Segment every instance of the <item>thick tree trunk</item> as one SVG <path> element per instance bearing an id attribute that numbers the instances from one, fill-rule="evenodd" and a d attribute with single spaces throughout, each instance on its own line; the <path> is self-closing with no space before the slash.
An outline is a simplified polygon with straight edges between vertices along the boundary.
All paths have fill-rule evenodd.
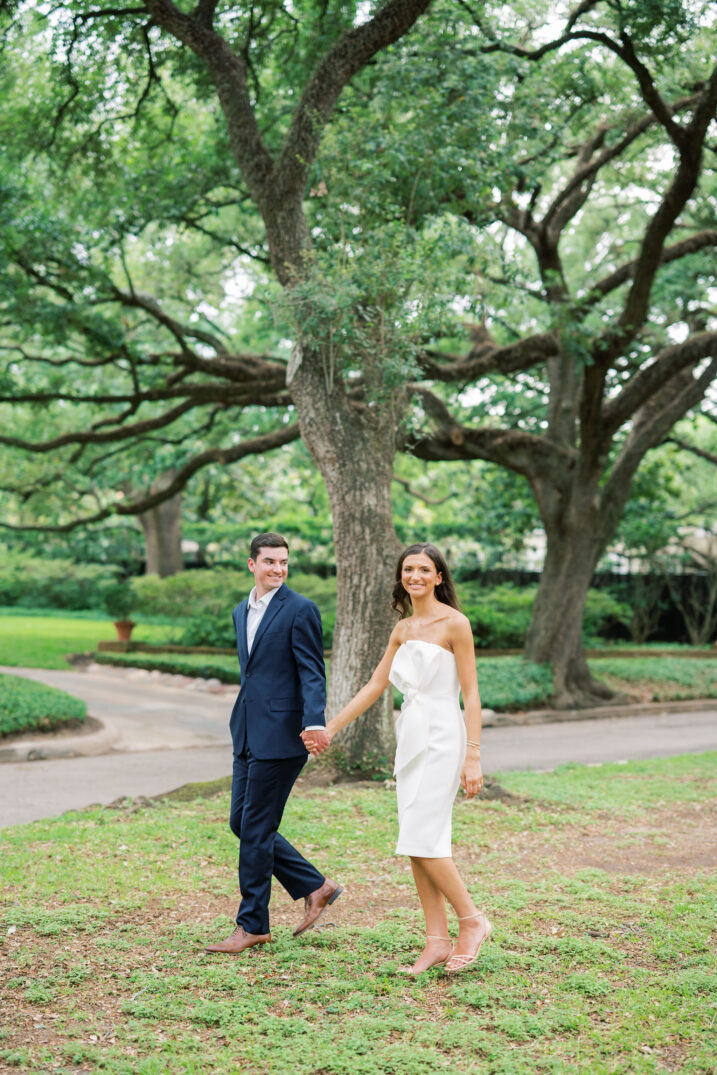
<path id="1" fill-rule="evenodd" d="M 395 421 L 392 406 L 366 407 L 358 411 L 348 402 L 340 385 L 336 388 L 327 383 L 320 359 L 307 357 L 291 386 L 302 428 L 302 435 L 320 470 L 328 492 L 332 514 L 337 572 L 337 613 L 330 666 L 328 708 L 329 716 L 334 715 L 367 681 L 382 656 L 397 617 L 390 607 L 395 567 L 400 549 L 392 519 L 391 488 L 395 450 Z M 395 750 L 392 691 L 389 687 L 379 702 L 349 727 L 337 739 L 351 765 L 366 769 L 393 757 Z"/>
<path id="2" fill-rule="evenodd" d="M 547 552 L 525 646 L 525 656 L 532 661 L 551 664 L 554 678 L 553 705 L 559 709 L 592 707 L 614 701 L 619 695 L 592 678 L 585 658 L 582 641 L 582 623 L 587 593 L 594 570 L 602 550 L 593 503 L 589 497 L 581 496 L 581 511 L 573 503 L 568 522 L 563 519 L 546 526 Z"/>
<path id="3" fill-rule="evenodd" d="M 145 537 L 146 557 L 146 574 L 158 574 L 162 579 L 184 570 L 181 546 L 181 515 L 182 493 L 176 495 L 138 516 Z M 172 476 L 164 475 L 152 484 L 150 492 L 159 491 Z"/>
<path id="4" fill-rule="evenodd" d="M 390 495 L 391 477 L 386 478 L 384 468 L 379 472 L 364 441 L 354 458 L 343 461 L 338 475 L 323 473 L 332 507 L 337 570 L 337 613 L 332 650 L 328 702 L 328 712 L 333 715 L 364 685 L 381 658 L 397 618 L 390 606 L 393 577 L 399 549 L 392 518 Z M 338 741 L 345 751 L 349 764 L 367 768 L 392 760 L 395 753 L 395 738 L 393 714 L 393 690 L 389 688 L 378 703 L 346 729 Z"/>

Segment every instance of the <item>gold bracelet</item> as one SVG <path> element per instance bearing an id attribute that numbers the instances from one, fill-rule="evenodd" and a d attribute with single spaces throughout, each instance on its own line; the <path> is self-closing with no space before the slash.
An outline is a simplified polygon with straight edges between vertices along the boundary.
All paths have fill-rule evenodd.
<path id="1" fill-rule="evenodd" d="M 479 753 L 481 748 L 481 747 L 480 743 L 474 742 L 475 741 L 466 740 L 467 747 L 468 746 L 470 746 L 478 749 Z"/>

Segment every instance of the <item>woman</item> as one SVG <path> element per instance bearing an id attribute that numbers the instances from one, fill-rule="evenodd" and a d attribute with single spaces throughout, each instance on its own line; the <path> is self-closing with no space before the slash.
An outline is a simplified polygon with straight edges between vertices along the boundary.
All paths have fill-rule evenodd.
<path id="1" fill-rule="evenodd" d="M 391 682 L 405 695 L 397 726 L 396 781 L 400 833 L 396 853 L 408 855 L 426 923 L 426 945 L 413 966 L 403 972 L 415 976 L 441 963 L 449 973 L 461 972 L 475 962 L 483 942 L 491 935 L 491 925 L 484 913 L 476 909 L 451 857 L 451 811 L 460 782 L 470 799 L 483 787 L 480 758 L 481 713 L 472 633 L 468 619 L 460 612 L 451 576 L 442 554 L 432 544 L 420 543 L 405 549 L 398 562 L 392 604 L 402 617 L 390 636 L 386 652 L 367 685 L 328 723 L 326 730 L 330 739 L 377 701 Z M 447 902 L 458 915 L 459 935 L 454 949 L 448 933 Z M 458 702 L 459 688 L 463 695 L 464 716 Z"/>

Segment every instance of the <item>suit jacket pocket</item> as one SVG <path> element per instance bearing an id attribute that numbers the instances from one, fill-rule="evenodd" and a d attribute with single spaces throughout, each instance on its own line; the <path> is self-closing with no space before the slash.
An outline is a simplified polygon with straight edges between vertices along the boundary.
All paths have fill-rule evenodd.
<path id="1" fill-rule="evenodd" d="M 294 697 L 280 698 L 271 699 L 269 703 L 269 707 L 272 712 L 292 712 L 301 713 L 303 709 L 301 700 Z"/>

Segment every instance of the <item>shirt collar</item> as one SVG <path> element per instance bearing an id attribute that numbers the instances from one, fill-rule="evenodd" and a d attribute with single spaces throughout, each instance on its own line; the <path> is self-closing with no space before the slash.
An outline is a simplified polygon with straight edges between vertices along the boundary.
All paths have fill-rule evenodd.
<path id="1" fill-rule="evenodd" d="M 278 591 L 280 587 L 266 592 L 261 598 L 257 600 L 256 595 L 256 587 L 253 587 L 248 599 L 249 608 L 256 609 L 260 607 L 266 608 L 273 597 Z"/>

